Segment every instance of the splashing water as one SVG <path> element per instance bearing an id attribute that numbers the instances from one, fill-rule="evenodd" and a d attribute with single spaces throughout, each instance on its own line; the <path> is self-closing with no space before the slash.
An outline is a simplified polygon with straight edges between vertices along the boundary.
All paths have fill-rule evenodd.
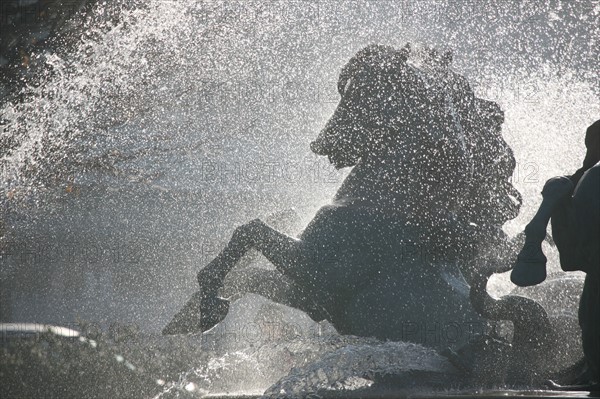
<path id="1" fill-rule="evenodd" d="M 331 199 L 345 175 L 311 153 L 308 147 L 338 102 L 336 83 L 340 67 L 360 48 L 374 42 L 401 47 L 407 42 L 423 42 L 454 49 L 454 68 L 469 78 L 478 96 L 499 102 L 506 114 L 503 134 L 519 161 L 512 181 L 525 198 L 521 215 L 503 227 L 512 235 L 521 231 L 539 204 L 541 187 L 548 177 L 575 172 L 582 162 L 584 129 L 600 115 L 600 87 L 597 77 L 600 8 L 596 2 L 504 2 L 442 2 L 301 1 L 257 3 L 222 1 L 121 1 L 99 4 L 82 24 L 74 48 L 59 54 L 38 54 L 48 67 L 24 91 L 23 101 L 2 105 L 1 159 L 5 238 L 18 256 L 2 256 L 2 280 L 11 290 L 11 319 L 61 324 L 73 322 L 77 316 L 102 323 L 114 320 L 135 323 L 147 332 L 157 332 L 195 289 L 194 273 L 214 256 L 237 224 L 284 209 L 295 208 L 306 223 L 317 209 Z M 317 372 L 345 356 L 336 344 L 323 351 L 317 338 L 304 338 L 302 357 L 281 365 L 254 385 L 239 376 L 259 366 L 277 364 L 277 355 L 294 343 L 262 347 L 270 361 L 256 358 L 239 348 L 219 354 L 207 367 L 183 373 L 181 383 L 197 392 L 231 390 L 217 374 L 233 364 L 239 369 L 237 390 L 263 391 L 295 366 L 298 377 Z M 337 380 L 361 385 L 353 369 L 364 357 L 386 351 L 409 353 L 402 345 L 363 342 L 348 350 L 357 362 L 336 369 Z M 512 289 L 505 276 L 496 276 L 489 287 L 497 296 Z M 550 249 L 550 270 L 558 271 L 557 254 Z M 306 365 L 330 350 L 335 352 L 316 366 Z M 309 389 L 333 382 L 317 378 Z M 399 365 L 400 354 L 386 362 Z"/>

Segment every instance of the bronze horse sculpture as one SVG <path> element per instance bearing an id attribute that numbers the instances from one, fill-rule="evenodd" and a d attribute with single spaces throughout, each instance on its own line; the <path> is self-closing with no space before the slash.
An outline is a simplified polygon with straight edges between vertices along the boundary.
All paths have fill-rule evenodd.
<path id="1" fill-rule="evenodd" d="M 198 273 L 199 291 L 162 331 L 171 334 L 205 331 L 223 319 L 228 309 L 228 300 L 219 296 L 225 278 L 250 249 L 258 250 L 274 265 L 281 277 L 290 280 L 296 289 L 286 300 L 286 304 L 305 311 L 315 320 L 328 319 L 340 333 L 414 342 L 437 348 L 463 345 L 485 321 L 470 304 L 469 287 L 460 269 L 482 247 L 492 248 L 508 240 L 500 228 L 504 222 L 517 216 L 520 206 L 520 196 L 509 181 L 515 166 L 514 155 L 500 134 L 504 115 L 496 103 L 477 98 L 465 78 L 450 69 L 451 53 L 411 50 L 409 45 L 399 50 L 387 46 L 371 45 L 358 52 L 343 68 L 337 84 L 341 99 L 334 113 L 310 148 L 316 154 L 326 156 L 336 168 L 353 167 L 330 205 L 321 208 L 298 238 L 285 235 L 258 219 L 237 228 L 230 241 L 217 257 Z"/>

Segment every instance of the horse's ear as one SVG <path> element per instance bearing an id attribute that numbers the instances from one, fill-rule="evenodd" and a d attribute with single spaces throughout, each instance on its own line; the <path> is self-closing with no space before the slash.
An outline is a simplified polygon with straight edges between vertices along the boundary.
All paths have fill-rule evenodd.
<path id="1" fill-rule="evenodd" d="M 440 65 L 444 68 L 449 68 L 453 60 L 453 51 L 450 49 L 443 52 L 443 53 L 440 60 Z"/>
<path id="2" fill-rule="evenodd" d="M 453 50 L 449 49 L 442 52 L 435 48 L 425 46 L 424 51 L 426 64 L 444 69 L 448 69 L 453 59 Z"/>

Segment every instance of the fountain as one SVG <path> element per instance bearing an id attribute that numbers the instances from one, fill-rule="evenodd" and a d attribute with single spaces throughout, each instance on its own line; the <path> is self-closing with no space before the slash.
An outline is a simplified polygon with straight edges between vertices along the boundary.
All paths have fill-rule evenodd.
<path id="1" fill-rule="evenodd" d="M 29 55 L 43 66 L 14 101 L 7 101 L 0 107 L 3 190 L 3 226 L 1 278 L 3 321 L 45 323 L 72 326 L 81 318 L 106 330 L 112 323 L 135 324 L 143 337 L 141 346 L 196 354 L 164 388 L 163 394 L 212 392 L 262 393 L 282 378 L 278 386 L 293 389 L 363 389 L 373 381 L 364 375 L 399 374 L 415 369 L 441 375 L 454 367 L 446 360 L 420 347 L 338 335 L 331 325 L 305 319 L 306 315 L 258 296 L 243 297 L 231 305 L 232 316 L 211 334 L 169 338 L 156 335 L 196 289 L 194 275 L 216 255 L 237 225 L 293 207 L 299 220 L 282 218 L 281 228 L 293 236 L 331 199 L 347 174 L 311 153 L 308 144 L 331 116 L 338 102 L 337 82 L 340 69 L 358 50 L 374 42 L 401 48 L 408 41 L 454 50 L 454 68 L 471 82 L 477 96 L 497 102 L 506 114 L 502 134 L 518 160 L 511 181 L 524 198 L 520 214 L 502 227 L 510 237 L 521 232 L 541 201 L 539 193 L 546 178 L 578 169 L 583 152 L 583 129 L 597 118 L 599 85 L 597 80 L 598 6 L 593 2 L 459 2 L 447 4 L 436 2 L 303 1 L 255 3 L 223 1 L 120 1 L 98 4 L 68 32 L 77 39 L 64 47 L 56 40 L 57 51 Z M 571 317 L 566 335 L 576 334 L 576 302 L 583 279 L 575 273 L 566 287 L 562 282 L 556 250 L 547 246 L 549 283 L 561 292 L 562 304 L 542 289 L 520 289 L 516 291 L 546 305 L 548 313 Z M 493 276 L 486 288 L 497 298 L 514 290 L 505 274 Z M 562 346 L 563 363 L 579 356 L 578 337 Z M 251 265 L 273 272 L 272 265 L 255 252 L 239 268 Z M 387 352 L 391 356 L 369 365 L 368 357 Z M 425 357 L 431 361 L 425 365 L 414 360 Z M 294 375 L 305 384 L 294 385 Z"/>

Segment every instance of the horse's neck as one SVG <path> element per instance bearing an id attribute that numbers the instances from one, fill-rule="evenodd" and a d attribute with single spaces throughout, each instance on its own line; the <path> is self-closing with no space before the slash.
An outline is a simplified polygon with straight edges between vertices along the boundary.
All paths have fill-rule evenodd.
<path id="1" fill-rule="evenodd" d="M 432 160 L 417 156 L 411 157 L 404 153 L 404 156 L 375 157 L 369 160 L 359 162 L 344 181 L 333 201 L 338 204 L 350 206 L 354 205 L 397 210 L 402 213 L 414 213 L 427 212 L 432 209 L 443 208 L 447 211 L 454 212 L 458 211 L 461 193 L 461 185 L 455 178 L 451 169 L 434 166 L 434 162 L 444 160 Z"/>
<path id="2" fill-rule="evenodd" d="M 339 204 L 380 207 L 382 206 L 403 208 L 416 200 L 414 190 L 411 190 L 411 185 L 417 183 L 400 159 L 391 157 L 374 161 L 360 161 L 351 171 L 336 194 L 334 201 Z"/>

